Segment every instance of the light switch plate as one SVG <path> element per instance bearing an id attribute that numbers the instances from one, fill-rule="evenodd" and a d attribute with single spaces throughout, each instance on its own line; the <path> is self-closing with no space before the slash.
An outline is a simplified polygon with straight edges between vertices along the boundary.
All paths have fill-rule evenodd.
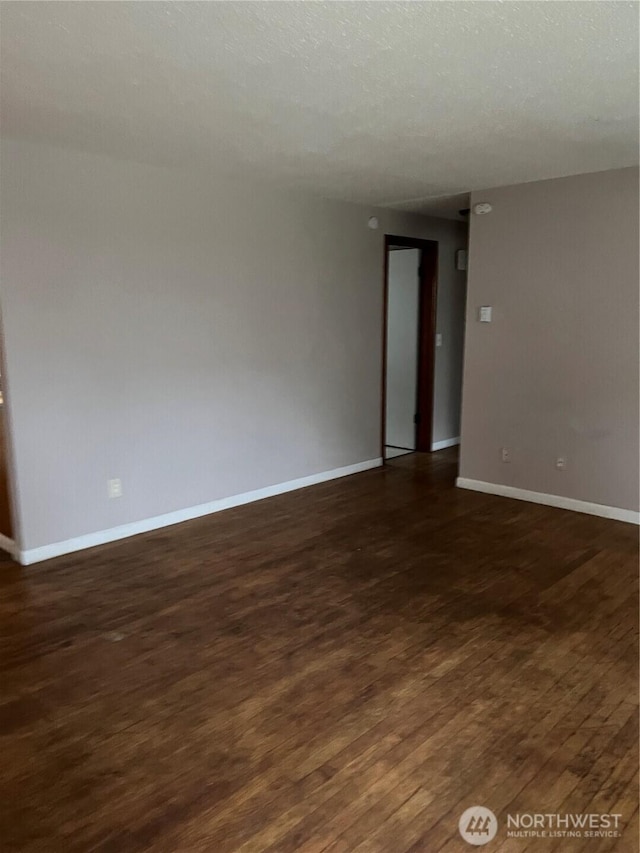
<path id="1" fill-rule="evenodd" d="M 441 347 L 442 345 L 442 334 L 438 333 L 437 333 L 435 337 L 435 346 L 437 347 Z"/>
<path id="2" fill-rule="evenodd" d="M 479 310 L 479 321 L 482 322 L 488 322 L 486 323 L 492 322 L 492 306 L 481 306 Z"/>

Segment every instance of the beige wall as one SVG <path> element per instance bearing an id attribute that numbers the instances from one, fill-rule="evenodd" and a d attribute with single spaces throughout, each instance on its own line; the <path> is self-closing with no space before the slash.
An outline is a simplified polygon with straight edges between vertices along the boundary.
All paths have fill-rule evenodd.
<path id="1" fill-rule="evenodd" d="M 638 510 L 639 427 L 638 324 L 638 169 L 624 169 L 476 192 L 471 204 L 486 200 L 494 206 L 491 214 L 471 217 L 466 337 L 463 390 L 461 477 L 631 510 Z M 487 325 L 476 320 L 480 305 L 493 305 L 493 323 Z M 499 452 L 502 446 L 510 448 L 513 462 L 504 465 Z M 560 472 L 554 465 L 558 455 L 567 457 L 567 468 Z"/>
<path id="2" fill-rule="evenodd" d="M 2 149 L 2 303 L 7 365 L 7 400 L 18 485 L 19 538 L 22 549 L 31 549 L 376 458 L 380 455 L 382 279 L 385 233 L 440 240 L 443 256 L 451 259 L 464 240 L 464 227 L 456 223 L 279 193 L 260 185 L 190 174 L 11 140 Z M 107 478 L 122 479 L 123 498 L 107 499 Z M 381 220 L 377 232 L 366 227 L 372 212 Z"/>

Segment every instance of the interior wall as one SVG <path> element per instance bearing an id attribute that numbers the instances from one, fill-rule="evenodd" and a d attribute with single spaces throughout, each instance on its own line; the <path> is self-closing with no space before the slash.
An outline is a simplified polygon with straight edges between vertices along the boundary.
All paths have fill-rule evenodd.
<path id="1" fill-rule="evenodd" d="M 417 399 L 419 283 L 418 270 L 421 252 L 417 249 L 390 250 L 388 260 L 386 392 L 386 420 L 385 443 L 391 447 L 416 449 L 415 418 Z"/>
<path id="2" fill-rule="evenodd" d="M 277 192 L 266 185 L 149 166 L 7 138 L 2 145 L 1 249 L 2 255 L 1 299 L 5 340 L 7 410 L 16 483 L 17 539 L 22 549 L 31 549 L 380 457 L 383 267 L 385 233 L 439 240 L 453 258 L 462 226 L 458 223 Z M 123 497 L 107 498 L 107 479 L 121 478 Z M 375 212 L 381 222 L 378 231 L 367 229 L 367 218 Z"/>
<path id="3" fill-rule="evenodd" d="M 639 430 L 638 319 L 638 169 L 630 168 L 475 192 L 470 203 L 489 202 L 493 207 L 491 214 L 471 217 L 460 476 L 466 478 L 631 510 L 638 510 Z M 493 306 L 493 323 L 478 323 L 477 312 L 480 305 Z M 511 463 L 501 462 L 501 447 L 510 449 Z M 558 456 L 567 460 L 563 470 L 555 467 Z"/>

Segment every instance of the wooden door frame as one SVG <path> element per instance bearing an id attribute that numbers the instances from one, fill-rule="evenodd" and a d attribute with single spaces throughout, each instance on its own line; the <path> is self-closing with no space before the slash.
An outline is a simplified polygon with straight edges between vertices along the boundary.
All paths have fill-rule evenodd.
<path id="1" fill-rule="evenodd" d="M 418 361 L 416 407 L 417 411 L 416 436 L 416 450 L 420 452 L 431 452 L 433 423 L 435 371 L 435 346 L 438 272 L 438 242 L 432 240 L 385 235 L 384 254 L 382 353 L 381 414 L 381 456 L 385 464 L 386 420 L 386 390 L 388 303 L 388 289 L 389 251 L 391 246 L 403 247 L 420 249 L 419 274 L 418 341 Z"/>

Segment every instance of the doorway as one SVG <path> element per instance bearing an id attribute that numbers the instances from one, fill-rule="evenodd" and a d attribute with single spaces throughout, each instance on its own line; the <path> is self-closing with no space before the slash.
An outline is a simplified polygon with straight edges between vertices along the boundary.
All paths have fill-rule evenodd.
<path id="1" fill-rule="evenodd" d="M 8 540 L 13 541 L 13 526 L 9 485 L 8 452 L 5 408 L 1 390 L 0 389 L 0 538 L 1 542 Z"/>
<path id="2" fill-rule="evenodd" d="M 400 237 L 386 235 L 385 240 L 384 338 L 382 457 L 387 459 L 417 451 L 428 452 L 432 449 L 436 320 L 438 265 L 438 245 L 436 241 Z"/>
<path id="3" fill-rule="evenodd" d="M 15 543 L 16 535 L 12 497 L 13 492 L 12 485 L 13 485 L 11 459 L 11 449 L 7 410 L 6 375 L 4 353 L 4 341 L 1 326 L 0 327 L 0 549 L 14 556 L 16 549 Z"/>

